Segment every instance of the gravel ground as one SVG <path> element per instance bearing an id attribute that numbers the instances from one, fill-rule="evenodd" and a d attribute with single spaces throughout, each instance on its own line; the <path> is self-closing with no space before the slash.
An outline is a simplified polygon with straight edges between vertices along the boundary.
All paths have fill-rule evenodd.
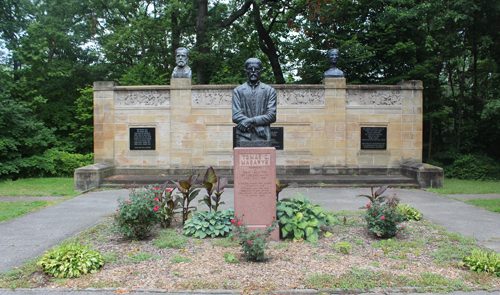
<path id="1" fill-rule="evenodd" d="M 231 289 L 248 291 L 259 290 L 263 291 L 317 288 L 314 278 L 323 275 L 331 275 L 329 283 L 323 283 L 322 287 L 339 287 L 335 283 L 342 284 L 341 280 L 350 278 L 356 280 L 373 282 L 373 287 L 390 287 L 414 285 L 428 274 L 440 275 L 432 279 L 427 278 L 427 285 L 437 284 L 487 287 L 497 289 L 500 285 L 500 279 L 487 275 L 476 275 L 459 266 L 460 257 L 449 257 L 455 254 L 459 255 L 464 247 L 472 247 L 470 241 L 455 234 L 451 234 L 427 221 L 405 222 L 406 230 L 391 240 L 398 242 L 385 250 L 380 246 L 381 241 L 367 231 L 360 216 L 347 214 L 345 218 L 341 215 L 336 216 L 340 223 L 322 230 L 333 233 L 329 238 L 323 237 L 316 243 L 294 242 L 289 241 L 271 242 L 268 252 L 269 259 L 261 263 L 245 262 L 239 246 L 224 247 L 213 245 L 214 239 L 197 239 L 187 238 L 186 245 L 183 249 L 168 249 L 156 247 L 151 241 L 166 233 L 160 228 L 156 228 L 146 241 L 133 241 L 125 239 L 119 234 L 111 230 L 113 221 L 111 217 L 98 226 L 81 234 L 79 240 L 91 243 L 107 257 L 114 257 L 112 262 L 106 263 L 99 273 L 76 279 L 53 279 L 39 272 L 35 272 L 30 279 L 32 287 L 51 288 L 100 288 L 104 287 L 178 289 Z M 223 257 L 225 253 L 234 253 L 235 258 L 239 259 L 240 263 L 227 263 Z M 335 247 L 341 242 L 347 242 L 351 247 L 347 255 Z M 181 226 L 179 220 L 175 220 L 172 227 L 180 234 Z M 141 255 L 148 259 L 142 261 L 131 261 Z"/>

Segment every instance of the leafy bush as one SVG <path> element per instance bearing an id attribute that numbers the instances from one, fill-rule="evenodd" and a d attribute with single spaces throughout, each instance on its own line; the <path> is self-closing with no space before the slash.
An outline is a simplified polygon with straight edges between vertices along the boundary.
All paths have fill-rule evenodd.
<path id="1" fill-rule="evenodd" d="M 277 203 L 277 214 L 283 238 L 292 238 L 294 241 L 304 239 L 311 242 L 315 242 L 318 241 L 318 234 L 320 231 L 320 226 L 323 224 L 330 227 L 336 220 L 335 218 L 325 212 L 320 205 L 312 205 L 303 194 L 297 193 L 297 199 L 284 199 Z"/>
<path id="2" fill-rule="evenodd" d="M 222 237 L 229 235 L 231 231 L 231 221 L 234 217 L 234 208 L 226 209 L 220 211 L 212 212 L 198 211 L 194 212 L 192 218 L 188 219 L 185 223 L 183 229 L 183 234 L 197 238 L 203 239 L 208 236 L 213 238 L 221 236 Z"/>
<path id="3" fill-rule="evenodd" d="M 185 246 L 186 242 L 186 238 L 181 236 L 177 235 L 176 231 L 169 229 L 161 233 L 160 237 L 152 241 L 152 243 L 156 246 L 160 248 L 168 248 L 183 249 Z"/>
<path id="4" fill-rule="evenodd" d="M 75 154 L 60 150 L 56 148 L 52 148 L 44 152 L 43 156 L 46 162 L 47 168 L 50 169 L 50 173 L 54 176 L 73 176 L 75 169 L 89 165 L 93 164 L 94 160 L 94 154 L 92 153 L 85 155 L 79 154 Z"/>
<path id="5" fill-rule="evenodd" d="M 404 215 L 405 220 L 409 221 L 413 220 L 418 221 L 422 219 L 423 218 L 423 214 L 417 209 L 413 208 L 411 205 L 407 204 L 398 204 L 397 209 L 398 211 Z"/>
<path id="6" fill-rule="evenodd" d="M 395 236 L 401 228 L 397 225 L 403 221 L 404 221 L 404 215 L 398 211 L 397 207 L 399 202 L 399 200 L 395 194 L 389 197 L 382 196 L 388 186 L 384 186 L 380 188 L 375 192 L 373 192 L 373 185 L 371 188 L 371 195 L 357 195 L 366 197 L 371 201 L 366 206 L 367 212 L 364 214 L 364 218 L 367 223 L 368 229 L 379 237 L 386 238 Z"/>
<path id="7" fill-rule="evenodd" d="M 262 261 L 268 258 L 266 254 L 265 254 L 264 250 L 269 249 L 268 244 L 270 235 L 276 228 L 278 224 L 276 220 L 273 220 L 271 224 L 267 224 L 265 231 L 258 229 L 251 231 L 247 228 L 247 224 L 243 222 L 238 218 L 231 220 L 234 227 L 233 234 L 238 237 L 242 246 L 241 252 L 245 252 L 245 259 L 249 261 Z"/>
<path id="8" fill-rule="evenodd" d="M 500 178 L 500 165 L 496 161 L 489 157 L 485 155 L 471 154 L 459 156 L 453 163 L 447 177 L 463 179 L 479 180 L 498 179 Z"/>
<path id="9" fill-rule="evenodd" d="M 149 189 L 142 189 L 138 190 L 132 190 L 129 195 L 131 199 L 126 201 L 121 198 L 118 200 L 119 204 L 119 208 L 117 214 L 115 215 L 115 219 L 118 223 L 118 230 L 124 235 L 130 238 L 141 240 L 148 236 L 154 224 L 156 224 L 159 220 L 159 215 L 155 213 L 158 210 L 157 203 L 154 198 L 154 193 Z"/>
<path id="10" fill-rule="evenodd" d="M 500 254 L 490 251 L 483 249 L 479 249 L 475 248 L 469 256 L 464 256 L 462 263 L 466 266 L 470 268 L 470 270 L 478 272 L 486 272 L 495 274 L 500 277 Z"/>
<path id="11" fill-rule="evenodd" d="M 83 274 L 92 273 L 96 273 L 104 264 L 104 259 L 99 251 L 90 249 L 90 246 L 85 246 L 74 243 L 62 245 L 52 250 L 47 251 L 41 258 L 37 265 L 41 266 L 43 272 L 54 277 L 63 278 L 75 278 L 79 277 Z"/>
<path id="12" fill-rule="evenodd" d="M 47 127 L 39 119 L 34 109 L 34 105 L 44 103 L 43 98 L 38 97 L 30 104 L 11 99 L 9 92 L 0 91 L 0 179 L 11 178 L 9 179 L 45 176 L 50 169 L 46 169 L 46 161 L 42 155 L 44 150 L 50 147 L 56 140 L 54 133 L 56 129 Z"/>

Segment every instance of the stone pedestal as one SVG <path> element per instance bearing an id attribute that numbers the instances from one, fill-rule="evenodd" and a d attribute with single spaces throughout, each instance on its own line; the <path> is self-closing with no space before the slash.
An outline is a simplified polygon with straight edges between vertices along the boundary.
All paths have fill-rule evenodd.
<path id="1" fill-rule="evenodd" d="M 114 143 L 115 137 L 114 106 L 114 88 L 117 84 L 112 81 L 107 82 L 94 82 L 94 163 L 105 163 L 111 165 L 115 165 Z"/>
<path id="2" fill-rule="evenodd" d="M 171 130 L 170 135 L 170 167 L 191 167 L 192 144 L 191 113 L 191 78 L 176 78 L 171 80 L 170 95 L 170 126 Z"/>
<path id="3" fill-rule="evenodd" d="M 260 229 L 265 230 L 266 224 L 270 224 L 276 217 L 276 149 L 273 147 L 251 148 L 246 147 L 244 148 L 234 148 L 234 199 L 235 217 L 242 217 L 243 222 L 247 223 L 250 230 Z M 279 229 L 277 228 L 271 235 L 272 240 L 279 241 Z"/>

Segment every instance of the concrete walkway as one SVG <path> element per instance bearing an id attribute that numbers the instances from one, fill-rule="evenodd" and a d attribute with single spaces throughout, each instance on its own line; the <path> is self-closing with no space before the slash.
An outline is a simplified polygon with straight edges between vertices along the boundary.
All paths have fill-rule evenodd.
<path id="1" fill-rule="evenodd" d="M 118 197 L 128 197 L 128 190 L 114 190 L 88 193 L 60 203 L 9 221 L 0 223 L 0 272 L 10 270 L 14 267 L 22 267 L 23 261 L 34 258 L 69 237 L 73 237 L 79 232 L 93 226 L 102 221 L 105 216 L 116 212 Z M 453 232 L 458 232 L 467 237 L 473 237 L 477 239 L 479 244 L 500 252 L 500 214 L 484 210 L 468 204 L 427 191 L 391 189 L 386 194 L 396 193 L 404 203 L 410 204 L 421 211 L 425 218 Z M 297 191 L 305 195 L 328 210 L 340 211 L 344 210 L 355 211 L 359 208 L 366 205 L 368 199 L 354 196 L 361 194 L 369 194 L 370 190 L 365 188 L 348 189 L 315 188 L 305 189 L 286 189 L 280 194 L 280 198 L 295 196 Z M 226 203 L 223 208 L 233 206 L 233 189 L 227 189 L 222 198 Z"/>

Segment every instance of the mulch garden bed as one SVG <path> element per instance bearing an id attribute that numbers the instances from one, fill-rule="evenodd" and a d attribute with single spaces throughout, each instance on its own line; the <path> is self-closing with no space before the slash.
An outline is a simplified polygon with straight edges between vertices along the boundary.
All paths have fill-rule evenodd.
<path id="1" fill-rule="evenodd" d="M 459 262 L 475 245 L 471 240 L 445 230 L 425 220 L 404 223 L 406 230 L 389 241 L 382 240 L 369 233 L 360 215 L 344 212 L 335 215 L 339 222 L 333 226 L 322 228 L 323 232 L 329 231 L 333 234 L 328 237 L 321 237 L 317 243 L 283 241 L 271 242 L 267 260 L 259 263 L 245 261 L 238 245 L 226 247 L 217 245 L 230 240 L 186 238 L 185 246 L 180 249 L 156 247 L 152 241 L 166 234 L 166 230 L 157 227 L 145 241 L 131 241 L 113 230 L 113 218 L 109 217 L 105 222 L 80 234 L 77 240 L 83 243 L 90 243 L 106 257 L 107 262 L 100 272 L 75 279 L 53 279 L 38 271 L 30 275 L 29 282 L 32 287 L 81 289 L 111 287 L 119 288 L 195 289 L 231 289 L 241 292 L 284 290 L 314 288 L 370 289 L 378 287 L 426 286 L 465 289 L 471 287 L 496 288 L 500 287 L 500 279 L 491 275 L 474 273 L 460 266 Z M 170 227 L 181 238 L 181 223 L 178 216 Z M 234 256 L 238 263 L 227 262 L 224 257 L 226 253 Z"/>

